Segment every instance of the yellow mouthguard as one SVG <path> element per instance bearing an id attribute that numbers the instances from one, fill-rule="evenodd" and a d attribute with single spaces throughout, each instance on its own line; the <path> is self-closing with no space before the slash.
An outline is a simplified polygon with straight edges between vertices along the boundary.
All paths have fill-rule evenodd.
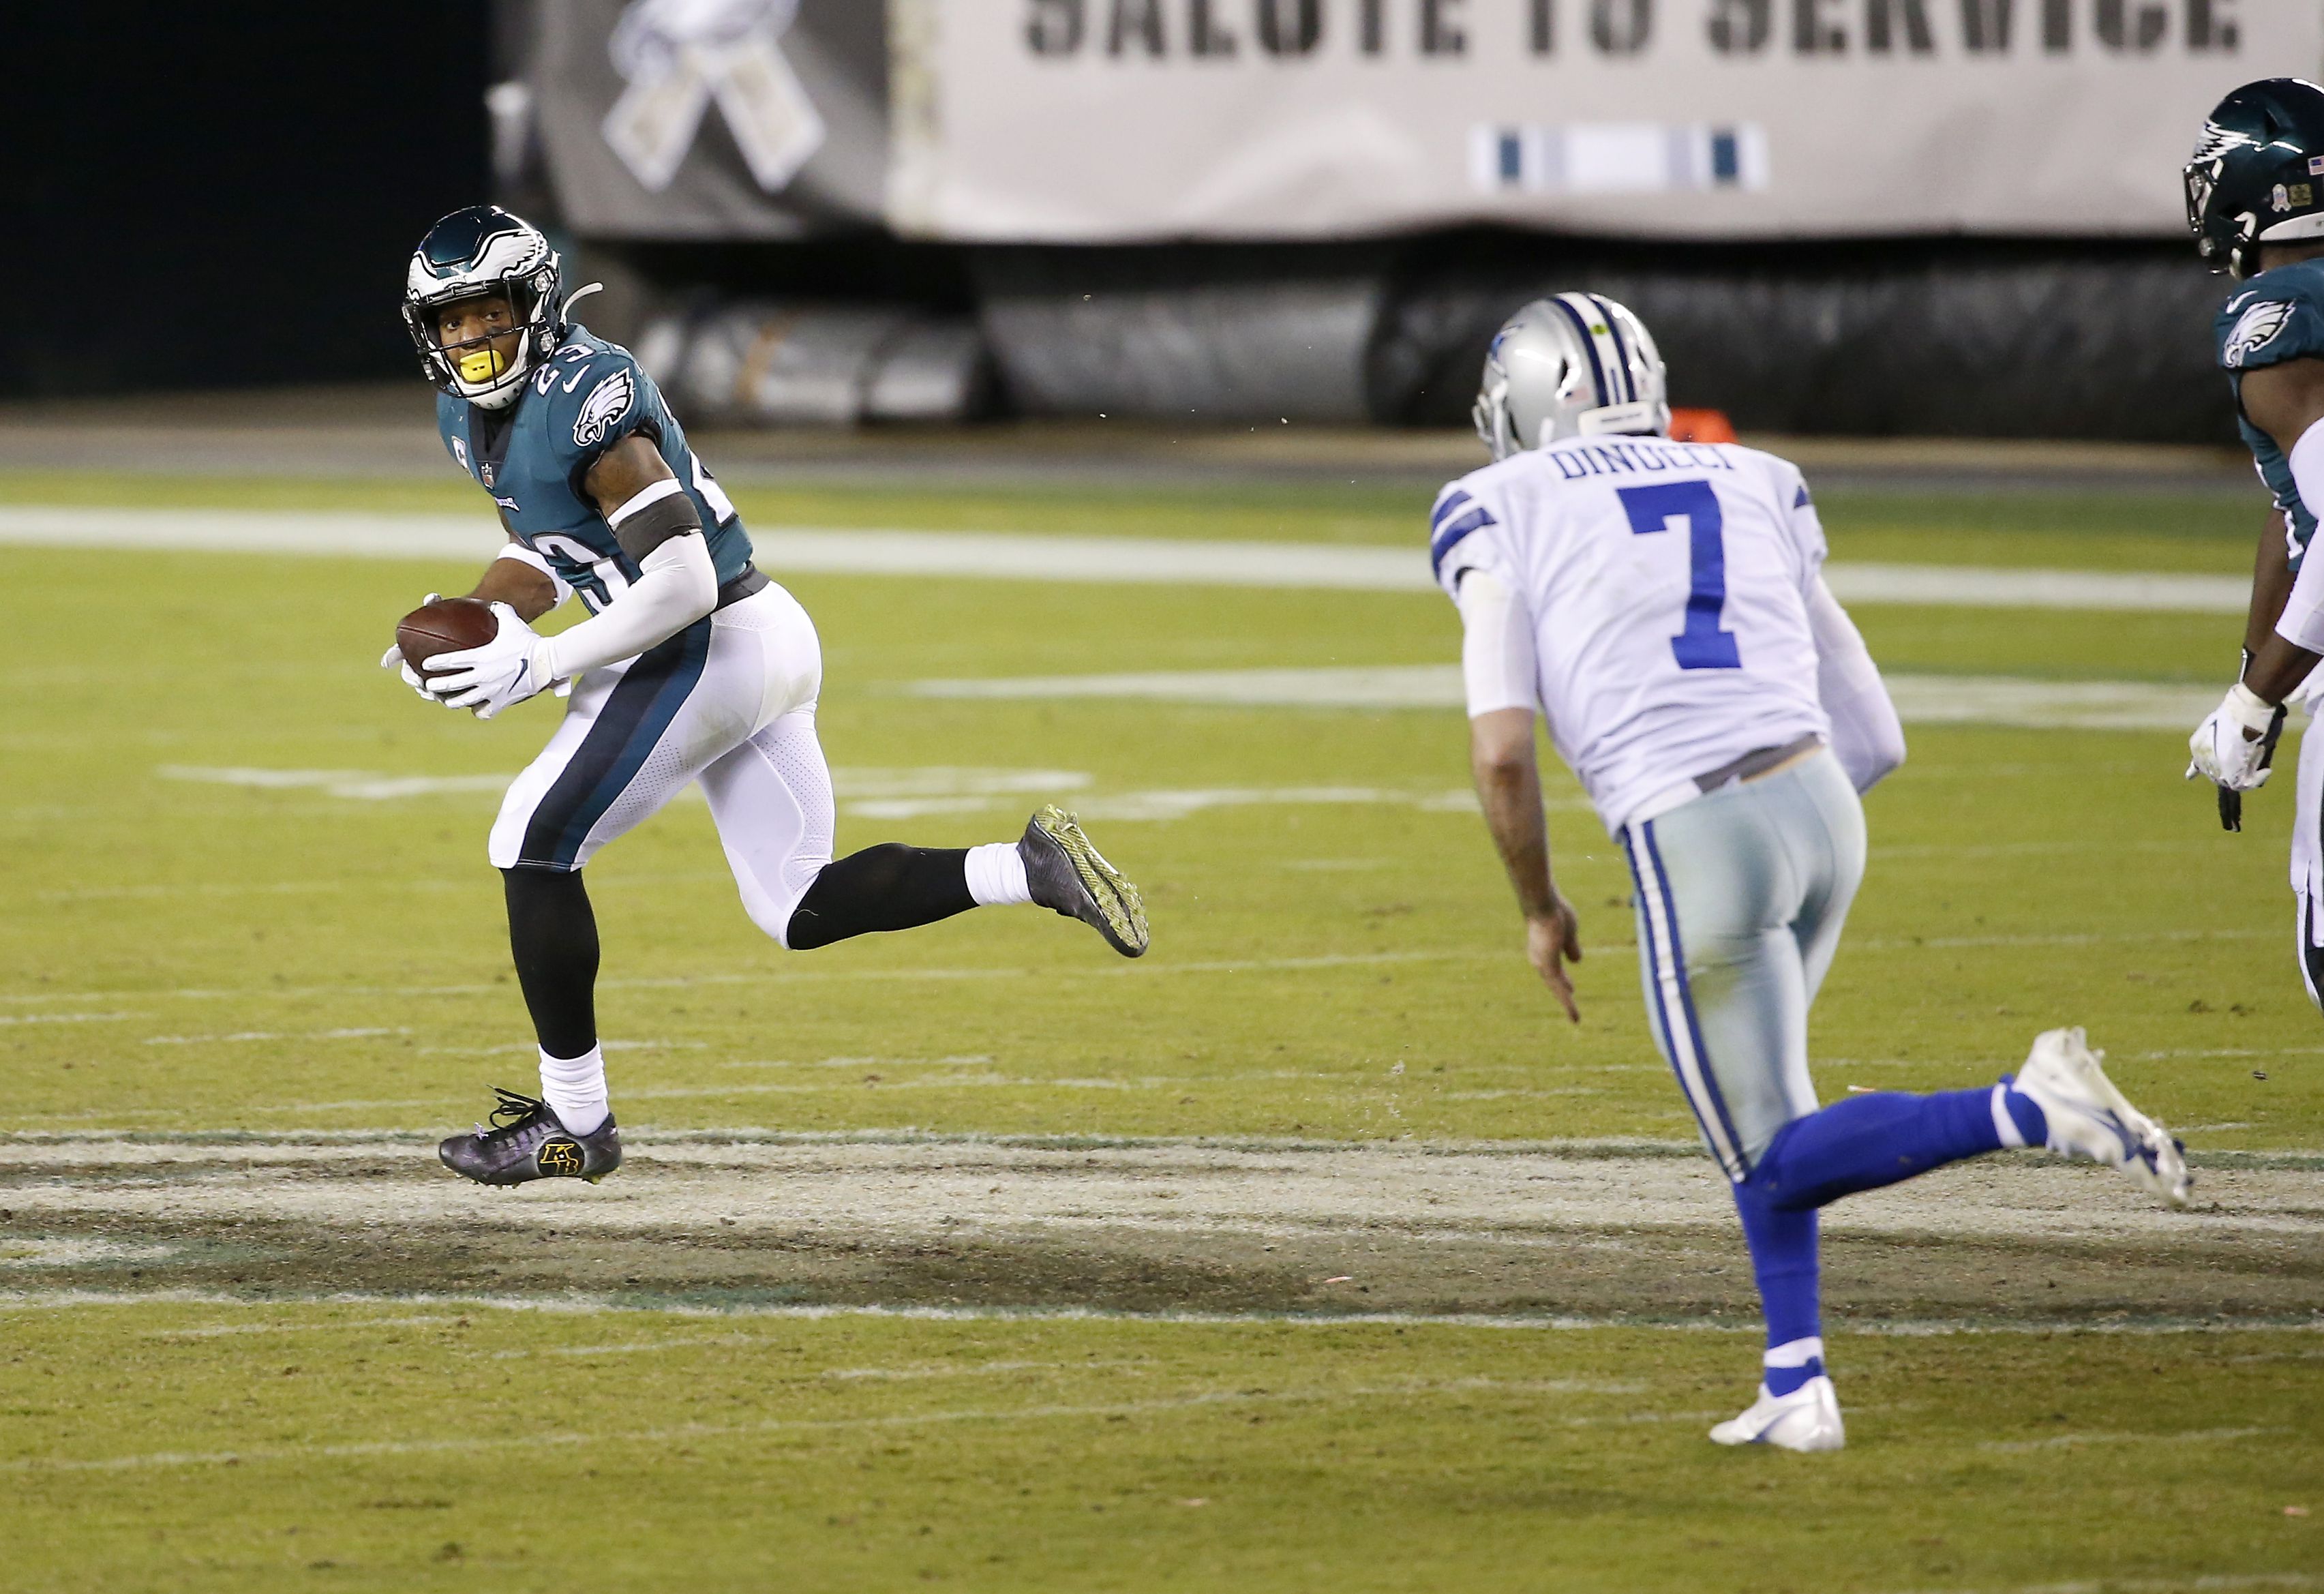
<path id="1" fill-rule="evenodd" d="M 461 356 L 458 363 L 459 373 L 463 380 L 472 383 L 483 383 L 493 380 L 503 373 L 504 367 L 498 355 L 492 349 L 486 348 Z"/>

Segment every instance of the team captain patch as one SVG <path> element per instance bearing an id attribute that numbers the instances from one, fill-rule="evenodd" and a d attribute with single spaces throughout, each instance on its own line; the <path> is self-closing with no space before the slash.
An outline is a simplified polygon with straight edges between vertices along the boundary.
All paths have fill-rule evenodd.
<path id="1" fill-rule="evenodd" d="M 631 373 L 625 368 L 617 370 L 595 385 L 584 401 L 573 428 L 575 445 L 586 448 L 595 446 L 605 436 L 610 427 L 628 412 L 634 396 L 635 383 Z"/>
<path id="2" fill-rule="evenodd" d="M 2289 322 L 2296 307 L 2289 301 L 2271 300 L 2254 305 L 2240 317 L 2227 340 L 2221 355 L 2222 364 L 2231 369 L 2243 366 L 2250 355 L 2273 340 Z"/>

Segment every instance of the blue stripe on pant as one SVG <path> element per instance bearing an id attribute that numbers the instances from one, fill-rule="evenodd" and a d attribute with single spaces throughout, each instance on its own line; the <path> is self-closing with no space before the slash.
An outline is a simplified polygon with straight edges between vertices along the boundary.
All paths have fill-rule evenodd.
<path id="1" fill-rule="evenodd" d="M 1637 884 L 1642 979 L 1660 1044 L 1700 1124 L 1705 1144 L 1731 1179 L 1748 1178 L 1779 1131 L 1819 1105 L 1807 1062 L 1808 1012 L 1831 960 L 1864 865 L 1862 808 L 1834 756 L 1823 751 L 1759 779 L 1706 794 L 1620 832 Z"/>
<path id="2" fill-rule="evenodd" d="M 1665 1055 L 1709 1147 L 1730 1180 L 1741 1181 L 1749 1172 L 1741 1142 L 1713 1076 L 1685 972 L 1684 953 L 1668 880 L 1655 838 L 1653 820 L 1627 827 L 1621 837 L 1637 890 L 1640 944 L 1644 958 L 1647 1000 Z"/>
<path id="3" fill-rule="evenodd" d="M 518 861 L 519 866 L 571 871 L 592 828 L 603 818 L 634 778 L 701 678 L 714 626 L 707 616 L 634 660 L 613 690 L 589 733 L 530 817 Z"/>

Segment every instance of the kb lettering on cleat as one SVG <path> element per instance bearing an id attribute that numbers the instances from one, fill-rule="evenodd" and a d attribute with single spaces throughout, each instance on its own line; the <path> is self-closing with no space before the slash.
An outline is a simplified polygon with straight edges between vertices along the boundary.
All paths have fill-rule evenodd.
<path id="1" fill-rule="evenodd" d="M 570 1138 L 553 1138 L 543 1142 L 537 1153 L 537 1166 L 542 1175 L 553 1176 L 573 1176 L 582 1175 L 585 1164 L 583 1153 L 577 1142 Z"/>

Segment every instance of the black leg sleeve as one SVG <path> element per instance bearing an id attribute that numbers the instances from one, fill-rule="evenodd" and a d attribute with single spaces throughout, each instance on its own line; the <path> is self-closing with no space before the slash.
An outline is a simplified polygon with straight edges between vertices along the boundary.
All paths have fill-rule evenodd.
<path id="1" fill-rule="evenodd" d="M 965 850 L 926 849 L 888 843 L 862 851 L 825 866 L 805 893 L 788 922 L 785 942 L 793 950 L 811 949 L 867 933 L 905 929 L 946 918 L 976 906 L 965 881 Z"/>
<path id="2" fill-rule="evenodd" d="M 540 1046 L 559 1059 L 582 1056 L 598 1043 L 594 1009 L 594 984 L 599 968 L 599 941 L 592 908 L 579 872 L 521 867 L 503 871 L 512 949 L 518 975 Z"/>

